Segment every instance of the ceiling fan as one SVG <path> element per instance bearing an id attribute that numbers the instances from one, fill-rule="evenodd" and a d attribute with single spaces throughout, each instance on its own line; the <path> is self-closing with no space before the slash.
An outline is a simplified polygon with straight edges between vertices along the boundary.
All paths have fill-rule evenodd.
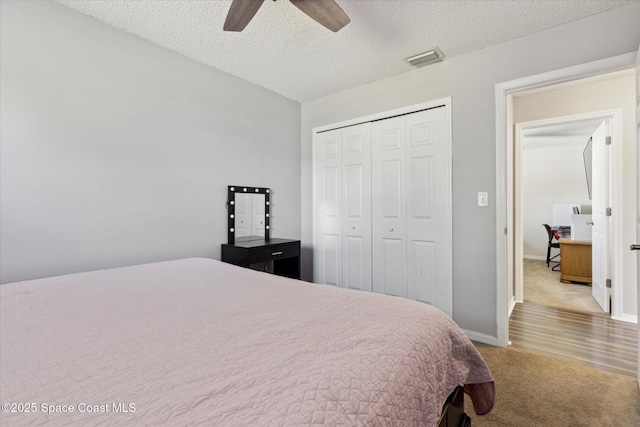
<path id="1" fill-rule="evenodd" d="M 349 18 L 334 0 L 289 0 L 299 9 L 313 19 L 325 27 L 334 32 L 338 31 L 350 22 Z M 251 20 L 261 6 L 264 0 L 233 0 L 223 27 L 224 31 L 232 31 L 239 32 L 243 30 Z"/>

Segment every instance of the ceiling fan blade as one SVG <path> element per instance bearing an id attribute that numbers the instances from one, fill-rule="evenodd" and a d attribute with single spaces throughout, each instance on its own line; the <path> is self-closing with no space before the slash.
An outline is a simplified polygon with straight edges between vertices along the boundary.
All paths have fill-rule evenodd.
<path id="1" fill-rule="evenodd" d="M 293 4 L 310 17 L 333 32 L 337 32 L 338 31 L 349 23 L 350 19 L 334 0 L 290 0 Z"/>
<path id="2" fill-rule="evenodd" d="M 243 30 L 251 20 L 261 6 L 264 0 L 233 0 L 226 18 L 223 28 L 224 31 L 234 31 L 239 32 Z"/>

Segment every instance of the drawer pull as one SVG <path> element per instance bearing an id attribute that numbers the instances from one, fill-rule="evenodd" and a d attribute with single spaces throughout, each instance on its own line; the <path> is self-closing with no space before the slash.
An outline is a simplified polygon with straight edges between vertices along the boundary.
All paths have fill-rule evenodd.
<path id="1" fill-rule="evenodd" d="M 281 251 L 277 251 L 279 252 L 274 252 L 270 255 L 274 256 L 283 254 L 283 252 Z"/>

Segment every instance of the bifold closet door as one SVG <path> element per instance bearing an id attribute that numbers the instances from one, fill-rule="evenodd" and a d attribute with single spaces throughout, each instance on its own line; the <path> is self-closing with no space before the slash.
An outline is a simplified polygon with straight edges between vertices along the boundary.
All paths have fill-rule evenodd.
<path id="1" fill-rule="evenodd" d="M 373 292 L 397 296 L 406 296 L 405 270 L 406 250 L 405 207 L 406 203 L 405 192 L 405 116 L 393 118 L 372 122 L 372 230 L 373 246 L 372 250 L 373 280 Z"/>
<path id="2" fill-rule="evenodd" d="M 451 315 L 451 260 L 450 212 L 451 172 L 450 147 L 446 129 L 446 109 L 441 107 L 374 122 L 372 126 L 372 230 L 373 290 L 377 292 L 400 296 L 432 304 Z"/>
<path id="3" fill-rule="evenodd" d="M 343 287 L 367 291 L 372 291 L 371 273 L 371 123 L 366 123 L 359 125 L 342 128 L 342 210 L 343 214 L 342 243 L 342 259 Z"/>
<path id="4" fill-rule="evenodd" d="M 315 186 L 317 243 L 314 249 L 314 280 L 319 283 L 337 286 L 342 286 L 342 179 L 341 168 L 342 146 L 342 133 L 340 129 L 320 133 L 317 135 L 315 159 Z"/>
<path id="5" fill-rule="evenodd" d="M 314 278 L 316 282 L 354 289 L 371 291 L 371 160 L 370 122 L 330 131 L 319 133 L 316 141 L 315 180 L 317 223 L 317 245 L 314 250 Z"/>
<path id="6" fill-rule="evenodd" d="M 452 316 L 451 213 L 451 149 L 447 135 L 446 124 L 446 111 L 443 106 L 405 116 L 406 122 L 406 199 L 407 265 L 407 298 L 432 304 Z"/>

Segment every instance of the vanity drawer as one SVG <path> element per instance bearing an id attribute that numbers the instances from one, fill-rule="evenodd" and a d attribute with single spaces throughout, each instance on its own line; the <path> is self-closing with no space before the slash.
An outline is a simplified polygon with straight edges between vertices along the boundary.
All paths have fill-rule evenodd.
<path id="1" fill-rule="evenodd" d="M 281 259 L 300 256 L 300 242 L 295 242 L 289 244 L 271 245 L 267 247 L 255 248 L 250 251 L 249 258 L 249 264 Z"/>
<path id="2" fill-rule="evenodd" d="M 260 239 L 255 239 L 241 240 L 233 244 L 222 244 L 221 249 L 222 253 L 221 261 L 248 268 L 257 264 L 266 263 L 271 263 L 271 270 L 264 270 L 272 273 L 278 275 L 296 279 L 300 279 L 300 240 L 293 240 L 287 239 L 273 238 L 268 240 Z M 263 267 L 258 270 L 263 271 Z"/>

